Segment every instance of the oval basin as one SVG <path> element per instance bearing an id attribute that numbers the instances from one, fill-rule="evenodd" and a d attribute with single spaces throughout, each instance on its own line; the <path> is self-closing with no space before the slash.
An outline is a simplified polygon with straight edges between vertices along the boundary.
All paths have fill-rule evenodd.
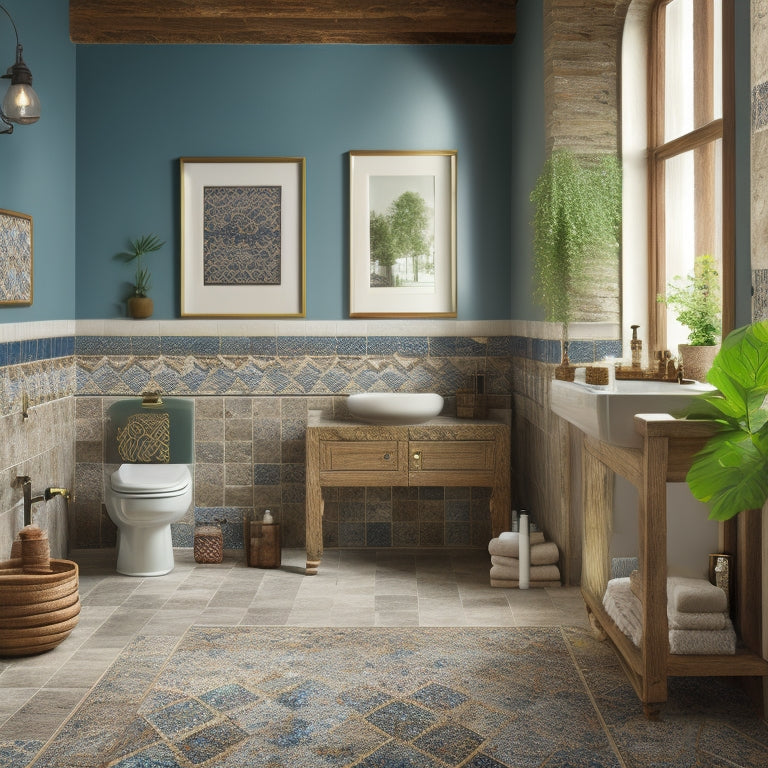
<path id="1" fill-rule="evenodd" d="M 443 397 L 435 393 L 357 393 L 349 396 L 347 400 L 348 409 L 351 415 L 360 420 L 372 423 L 389 424 L 414 424 L 423 422 L 435 417 L 443 410 Z"/>

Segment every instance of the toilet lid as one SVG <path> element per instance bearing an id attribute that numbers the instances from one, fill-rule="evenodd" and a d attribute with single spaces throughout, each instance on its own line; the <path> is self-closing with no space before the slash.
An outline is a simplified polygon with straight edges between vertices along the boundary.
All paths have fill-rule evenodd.
<path id="1" fill-rule="evenodd" d="M 147 494 L 172 492 L 184 489 L 191 480 L 188 466 L 183 464 L 123 464 L 111 476 L 111 485 L 114 491 L 125 493 L 138 493 Z"/>

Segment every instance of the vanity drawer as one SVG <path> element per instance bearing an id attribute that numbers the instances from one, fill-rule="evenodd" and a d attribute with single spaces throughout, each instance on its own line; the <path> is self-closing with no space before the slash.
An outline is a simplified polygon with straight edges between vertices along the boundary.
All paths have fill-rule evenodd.
<path id="1" fill-rule="evenodd" d="M 350 442 L 328 441 L 320 441 L 320 465 L 321 471 L 374 471 L 396 472 L 399 468 L 398 441 L 358 441 Z"/>
<path id="2" fill-rule="evenodd" d="M 451 486 L 492 485 L 494 481 L 495 455 L 495 441 L 475 440 L 467 441 L 409 441 L 409 448 L 410 485 L 440 485 Z"/>

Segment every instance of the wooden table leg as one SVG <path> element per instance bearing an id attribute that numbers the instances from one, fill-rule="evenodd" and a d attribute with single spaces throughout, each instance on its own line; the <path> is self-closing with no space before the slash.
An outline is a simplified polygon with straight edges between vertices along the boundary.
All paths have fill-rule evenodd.
<path id="1" fill-rule="evenodd" d="M 510 455 L 510 446 L 505 434 L 499 434 L 496 438 L 496 456 L 494 476 L 495 481 L 489 502 L 491 520 L 492 536 L 497 537 L 503 532 L 509 530 L 511 502 Z"/>
<path id="2" fill-rule="evenodd" d="M 305 508 L 306 528 L 306 551 L 307 555 L 305 575 L 316 575 L 321 561 L 323 551 L 322 522 L 324 506 L 319 476 L 319 438 L 312 430 L 308 430 L 306 445 L 306 504 Z"/>

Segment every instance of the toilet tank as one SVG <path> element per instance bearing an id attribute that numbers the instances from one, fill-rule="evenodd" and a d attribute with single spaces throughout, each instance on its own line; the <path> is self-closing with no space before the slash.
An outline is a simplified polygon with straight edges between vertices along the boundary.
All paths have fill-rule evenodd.
<path id="1" fill-rule="evenodd" d="M 161 398 L 157 402 L 138 397 L 116 401 L 109 406 L 107 418 L 107 463 L 153 463 L 194 464 L 194 404 L 191 399 L 173 398 Z"/>

